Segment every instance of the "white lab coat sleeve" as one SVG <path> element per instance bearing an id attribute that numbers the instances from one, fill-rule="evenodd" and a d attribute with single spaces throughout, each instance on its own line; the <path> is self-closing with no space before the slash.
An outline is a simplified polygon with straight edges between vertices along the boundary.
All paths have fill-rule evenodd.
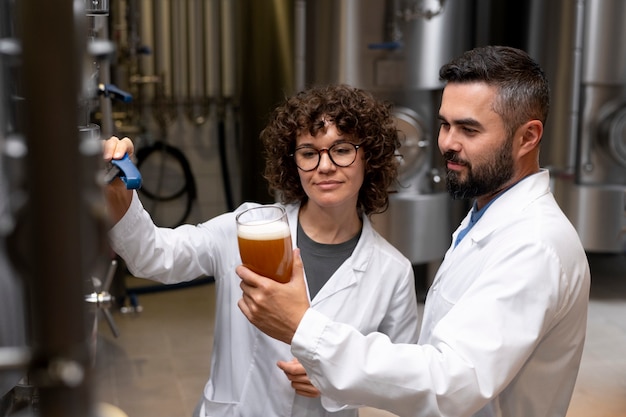
<path id="1" fill-rule="evenodd" d="M 110 229 L 108 235 L 111 248 L 124 259 L 129 270 L 134 276 L 146 278 L 167 284 L 189 281 L 202 276 L 215 276 L 221 258 L 227 258 L 227 253 L 237 252 L 236 227 L 233 213 L 227 213 L 198 225 L 183 225 L 176 228 L 162 228 L 155 225 L 149 214 L 143 207 L 135 191 L 131 205 L 121 220 Z"/>
<path id="2" fill-rule="evenodd" d="M 395 343 L 417 343 L 419 332 L 419 320 L 418 311 L 416 307 L 418 303 L 416 295 L 414 274 L 410 264 L 401 280 L 396 280 L 396 287 L 393 298 L 386 315 L 379 327 L 378 331 L 388 335 L 391 340 Z"/>
<path id="3" fill-rule="evenodd" d="M 439 306 L 435 303 L 448 303 L 446 314 L 434 325 L 427 344 L 393 344 L 386 335 L 378 333 L 363 335 L 351 326 L 335 322 L 313 310 L 307 311 L 292 340 L 292 352 L 302 363 L 313 383 L 325 396 L 346 404 L 371 406 L 384 409 L 403 416 L 470 416 L 488 403 L 515 377 L 541 338 L 564 311 L 567 301 L 558 299 L 559 287 L 566 284 L 560 262 L 550 247 L 535 243 L 506 245 L 501 242 L 492 257 L 493 263 L 485 262 L 481 273 L 470 286 L 455 294 L 453 288 L 445 294 L 429 294 L 436 310 Z"/>
<path id="4" fill-rule="evenodd" d="M 401 255 L 377 234 L 370 244 L 377 249 L 370 256 L 368 267 L 361 281 L 362 286 L 366 281 L 374 285 L 369 290 L 359 295 L 360 307 L 355 305 L 358 311 L 354 311 L 352 315 L 355 321 L 343 320 L 338 321 L 351 324 L 368 321 L 368 317 L 377 322 L 377 326 L 361 327 L 356 327 L 358 331 L 365 334 L 373 332 L 379 332 L 388 336 L 393 343 L 417 343 L 419 330 L 418 302 L 416 298 L 414 273 L 410 261 Z M 327 411 L 334 412 L 348 408 L 355 408 L 355 405 L 348 405 L 323 395 L 321 399 L 322 405 Z M 367 306 L 367 312 L 362 312 L 363 306 Z M 330 314 L 325 310 L 318 310 L 325 314 Z M 331 312 L 330 316 L 337 320 Z"/>
<path id="5" fill-rule="evenodd" d="M 427 380 L 429 376 L 423 348 L 415 344 L 393 344 L 387 336 L 381 333 L 362 334 L 351 326 L 333 321 L 313 309 L 309 309 L 305 314 L 292 341 L 292 352 L 304 366 L 311 381 L 326 396 L 337 402 L 353 406 L 371 406 L 387 410 L 400 415 L 414 415 L 416 404 L 422 404 L 422 408 L 436 410 L 436 403 L 432 403 L 427 395 L 418 393 L 414 378 L 419 377 L 423 384 L 430 385 Z M 430 414 L 419 414 L 437 416 L 437 412 Z"/>

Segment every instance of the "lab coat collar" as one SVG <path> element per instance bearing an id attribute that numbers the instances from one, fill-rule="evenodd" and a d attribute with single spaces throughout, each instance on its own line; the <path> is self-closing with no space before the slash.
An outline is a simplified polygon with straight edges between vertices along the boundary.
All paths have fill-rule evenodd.
<path id="1" fill-rule="evenodd" d="M 312 306 L 340 291 L 351 286 L 356 285 L 359 273 L 366 270 L 373 249 L 373 245 L 369 244 L 375 239 L 374 230 L 367 216 L 362 216 L 363 226 L 362 232 L 353 253 L 330 278 L 327 283 L 323 286 L 311 302 Z M 297 229 L 298 215 L 300 204 L 292 204 L 287 206 L 288 220 L 292 236 L 292 244 L 295 249 L 297 238 Z"/>
<path id="2" fill-rule="evenodd" d="M 531 175 L 520 181 L 501 195 L 488 209 L 465 238 L 470 240 L 474 243 L 479 243 L 502 225 L 502 213 L 507 213 L 507 217 L 514 216 L 518 213 L 526 209 L 532 202 L 550 192 L 549 177 L 549 172 L 543 169 L 536 173 Z M 463 223 L 467 222 L 469 218 L 466 218 Z"/>

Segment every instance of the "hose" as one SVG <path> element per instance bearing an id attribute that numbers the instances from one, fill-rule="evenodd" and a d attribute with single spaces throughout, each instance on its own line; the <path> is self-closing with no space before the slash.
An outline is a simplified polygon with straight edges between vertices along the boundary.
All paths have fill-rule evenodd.
<path id="1" fill-rule="evenodd" d="M 140 193 L 155 201 L 162 202 L 170 201 L 178 198 L 185 194 L 187 195 L 185 211 L 182 216 L 175 225 L 178 226 L 184 223 L 190 214 L 194 200 L 197 198 L 197 192 L 195 180 L 189 163 L 183 152 L 177 148 L 160 141 L 158 141 L 153 144 L 142 148 L 136 153 L 137 163 L 137 168 L 140 169 L 143 163 L 155 152 L 161 152 L 173 157 L 179 163 L 184 175 L 184 186 L 169 195 L 161 195 L 148 189 L 145 182 L 139 190 Z"/>

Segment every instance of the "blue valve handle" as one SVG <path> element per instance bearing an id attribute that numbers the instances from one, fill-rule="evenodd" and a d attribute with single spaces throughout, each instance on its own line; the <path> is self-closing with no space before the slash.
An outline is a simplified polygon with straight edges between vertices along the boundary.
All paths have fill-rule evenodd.
<path id="1" fill-rule="evenodd" d="M 402 48 L 402 43 L 397 41 L 390 41 L 388 42 L 372 43 L 368 45 L 368 49 L 373 50 L 394 50 Z"/>
<path id="2" fill-rule="evenodd" d="M 125 103 L 131 103 L 133 98 L 131 94 L 123 90 L 112 84 L 98 84 L 98 92 L 106 97 L 111 97 L 117 100 L 119 100 Z"/>
<path id="3" fill-rule="evenodd" d="M 106 177 L 107 184 L 114 180 L 114 178 L 119 176 L 126 185 L 126 189 L 140 189 L 142 182 L 142 180 L 140 172 L 130 159 L 127 153 L 123 158 L 111 160 L 111 169 L 107 172 Z"/>

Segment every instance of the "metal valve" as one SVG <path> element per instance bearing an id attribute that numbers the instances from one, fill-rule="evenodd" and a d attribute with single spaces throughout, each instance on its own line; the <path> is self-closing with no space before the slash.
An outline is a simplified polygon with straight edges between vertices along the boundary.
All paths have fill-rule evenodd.
<path id="1" fill-rule="evenodd" d="M 112 283 L 117 267 L 117 260 L 113 259 L 105 277 L 104 284 L 98 277 L 92 277 L 92 281 L 94 286 L 94 292 L 85 296 L 86 301 L 95 305 L 98 310 L 102 312 L 115 338 L 119 336 L 119 332 L 112 315 L 110 309 L 115 298 L 109 293 L 109 289 Z"/>

